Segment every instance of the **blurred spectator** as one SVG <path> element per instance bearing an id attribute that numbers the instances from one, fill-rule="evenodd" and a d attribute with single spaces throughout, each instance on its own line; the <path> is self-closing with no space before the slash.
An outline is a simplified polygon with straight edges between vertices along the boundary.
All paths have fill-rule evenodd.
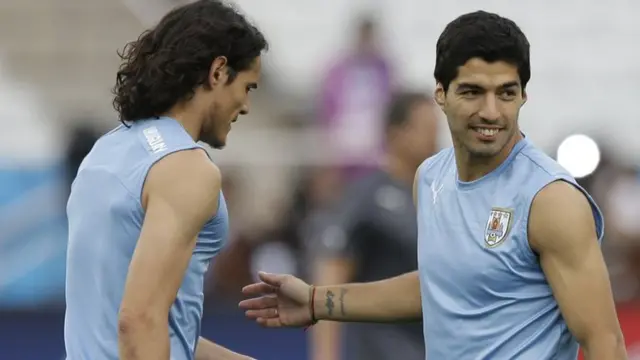
<path id="1" fill-rule="evenodd" d="M 386 146 L 385 163 L 380 169 L 352 184 L 337 208 L 332 211 L 327 220 L 315 233 L 320 236 L 310 239 L 310 247 L 318 252 L 314 270 L 314 279 L 317 284 L 332 284 L 352 282 L 369 282 L 397 276 L 417 269 L 417 230 L 416 215 L 412 197 L 412 184 L 416 170 L 425 159 L 436 151 L 437 121 L 433 101 L 425 95 L 416 93 L 405 93 L 397 96 L 391 104 L 386 119 Z M 325 322 L 317 325 L 313 331 L 312 356 L 313 360 L 332 360 L 341 358 L 341 343 L 345 344 L 345 359 L 356 360 L 424 360 L 424 343 L 421 323 L 397 325 L 347 324 L 346 341 L 341 341 L 340 327 L 345 326 L 338 323 Z"/>
<path id="2" fill-rule="evenodd" d="M 608 252 L 615 254 L 608 259 L 611 270 L 612 282 L 617 301 L 624 302 L 640 299 L 640 185 L 635 168 L 625 167 L 619 170 L 608 184 L 608 190 L 605 205 L 607 212 L 608 239 L 611 243 L 612 251 Z"/>
<path id="3" fill-rule="evenodd" d="M 352 177 L 375 167 L 376 162 L 381 154 L 383 126 L 382 121 L 383 113 L 392 91 L 392 76 L 389 63 L 378 46 L 377 25 L 373 19 L 364 18 L 358 24 L 355 46 L 350 52 L 338 59 L 325 76 L 321 91 L 320 120 L 331 147 L 337 160 L 344 164 L 345 175 Z"/>
<path id="4" fill-rule="evenodd" d="M 68 185 L 67 190 L 70 191 L 71 185 L 76 176 L 81 163 L 85 157 L 91 150 L 93 146 L 100 136 L 99 132 L 92 125 L 86 125 L 87 121 L 74 121 L 75 126 L 71 129 L 71 133 L 66 153 L 66 158 L 67 180 Z"/>
<path id="5" fill-rule="evenodd" d="M 241 297 L 241 288 L 251 282 L 252 276 L 250 272 L 250 265 L 255 242 L 251 235 L 243 231 L 243 227 L 238 222 L 239 203 L 238 198 L 239 179 L 232 171 L 225 169 L 223 178 L 222 189 L 228 208 L 230 222 L 228 243 L 222 251 L 212 260 L 210 268 L 206 278 L 207 283 L 205 287 L 205 299 L 208 309 L 213 309 L 224 303 L 233 303 Z"/>

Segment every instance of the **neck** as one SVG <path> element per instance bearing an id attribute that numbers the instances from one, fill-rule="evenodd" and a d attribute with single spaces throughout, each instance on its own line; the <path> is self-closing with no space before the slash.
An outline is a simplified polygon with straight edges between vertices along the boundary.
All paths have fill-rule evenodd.
<path id="1" fill-rule="evenodd" d="M 465 182 L 470 182 L 478 179 L 486 175 L 494 170 L 502 164 L 507 159 L 514 147 L 523 137 L 522 133 L 519 130 L 509 141 L 499 153 L 494 156 L 486 157 L 482 157 L 474 156 L 460 146 L 455 146 L 455 154 L 459 180 Z"/>
<path id="2" fill-rule="evenodd" d="M 399 156 L 391 154 L 386 154 L 384 161 L 383 169 L 393 178 L 410 186 L 413 184 L 414 177 L 416 172 L 419 165 L 412 164 L 411 162 L 404 160 Z"/>
<path id="3" fill-rule="evenodd" d="M 179 103 L 172 107 L 169 111 L 163 115 L 171 118 L 175 120 L 180 123 L 187 133 L 197 142 L 199 139 L 201 131 L 200 116 L 196 110 L 188 103 Z"/>

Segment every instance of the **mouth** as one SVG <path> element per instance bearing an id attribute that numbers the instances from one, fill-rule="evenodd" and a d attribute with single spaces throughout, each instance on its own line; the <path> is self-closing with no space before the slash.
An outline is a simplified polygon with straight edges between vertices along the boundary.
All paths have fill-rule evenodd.
<path id="1" fill-rule="evenodd" d="M 473 127 L 471 128 L 478 139 L 482 141 L 491 141 L 495 140 L 498 135 L 502 130 L 501 128 L 495 127 Z"/>

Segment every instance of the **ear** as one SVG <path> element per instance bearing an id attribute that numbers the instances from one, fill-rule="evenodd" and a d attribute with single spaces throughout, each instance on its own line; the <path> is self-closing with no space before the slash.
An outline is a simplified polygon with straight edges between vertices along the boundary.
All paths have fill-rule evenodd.
<path id="1" fill-rule="evenodd" d="M 445 102 L 446 98 L 446 91 L 445 91 L 443 86 L 441 83 L 437 83 L 436 87 L 434 91 L 434 99 L 440 108 L 444 111 Z"/>
<path id="2" fill-rule="evenodd" d="M 523 89 L 522 92 L 522 97 L 523 101 L 521 105 L 521 106 L 525 104 L 527 102 L 528 98 L 528 97 L 527 93 L 525 89 Z"/>
<path id="3" fill-rule="evenodd" d="M 223 56 L 215 58 L 211 65 L 208 78 L 210 87 L 213 87 L 219 84 L 226 84 L 228 79 L 228 73 L 227 58 Z"/>

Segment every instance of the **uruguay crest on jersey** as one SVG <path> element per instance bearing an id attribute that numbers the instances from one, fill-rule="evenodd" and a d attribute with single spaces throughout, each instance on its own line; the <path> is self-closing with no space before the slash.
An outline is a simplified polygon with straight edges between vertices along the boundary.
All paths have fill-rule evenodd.
<path id="1" fill-rule="evenodd" d="M 485 235 L 485 244 L 490 247 L 494 247 L 500 245 L 505 239 L 511 228 L 513 215 L 513 210 L 509 209 L 499 208 L 493 207 L 486 226 Z"/>

